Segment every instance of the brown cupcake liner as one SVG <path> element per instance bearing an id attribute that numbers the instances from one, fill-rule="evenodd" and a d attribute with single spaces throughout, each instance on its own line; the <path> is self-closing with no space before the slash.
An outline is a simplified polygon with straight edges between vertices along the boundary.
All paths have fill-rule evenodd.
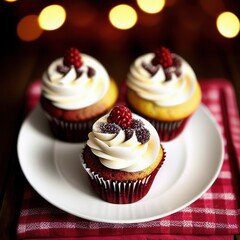
<path id="1" fill-rule="evenodd" d="M 46 113 L 45 114 L 48 120 L 49 125 L 54 137 L 55 137 L 60 140 L 68 142 L 82 142 L 87 140 L 88 136 L 88 134 L 91 130 L 92 126 L 96 120 L 94 117 L 94 119 L 83 122 L 74 122 L 61 120 L 57 118 L 53 117 Z"/>
<path id="2" fill-rule="evenodd" d="M 183 131 L 190 117 L 190 116 L 186 118 L 178 121 L 163 121 L 155 120 L 150 118 L 146 118 L 155 128 L 157 131 L 161 140 L 161 141 L 165 142 L 170 141 L 174 139 L 180 135 Z"/>
<path id="3" fill-rule="evenodd" d="M 98 195 L 105 201 L 116 204 L 129 204 L 138 201 L 144 197 L 149 191 L 151 187 L 156 175 L 161 167 L 165 159 L 165 151 L 163 157 L 163 158 L 159 164 L 153 172 L 145 178 L 133 181 L 121 181 L 105 179 L 95 172 L 90 169 L 85 162 L 82 162 L 83 167 L 88 174 L 90 182 L 93 188 Z"/>

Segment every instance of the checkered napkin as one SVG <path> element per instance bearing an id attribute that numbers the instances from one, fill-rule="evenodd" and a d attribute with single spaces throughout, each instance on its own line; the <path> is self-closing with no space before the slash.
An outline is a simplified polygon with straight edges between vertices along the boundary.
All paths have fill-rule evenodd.
<path id="1" fill-rule="evenodd" d="M 19 239 L 44 238 L 60 238 L 76 239 L 79 237 L 84 237 L 81 239 L 97 239 L 93 236 L 98 236 L 98 239 L 152 239 L 159 239 L 160 234 L 162 239 L 198 239 L 198 235 L 203 235 L 210 239 L 232 239 L 231 235 L 240 233 L 240 216 L 239 199 L 238 184 L 240 156 L 240 122 L 234 92 L 232 86 L 226 80 L 216 79 L 200 80 L 203 94 L 203 102 L 210 110 L 220 126 L 224 140 L 225 152 L 223 165 L 220 174 L 210 189 L 197 200 L 189 206 L 178 212 L 163 218 L 148 222 L 129 224 L 119 224 L 95 222 L 82 219 L 67 213 L 53 206 L 41 197 L 27 183 L 17 226 L 17 235 Z M 36 81 L 30 86 L 27 97 L 27 110 L 30 111 L 37 103 L 39 99 L 40 87 L 40 82 Z"/>

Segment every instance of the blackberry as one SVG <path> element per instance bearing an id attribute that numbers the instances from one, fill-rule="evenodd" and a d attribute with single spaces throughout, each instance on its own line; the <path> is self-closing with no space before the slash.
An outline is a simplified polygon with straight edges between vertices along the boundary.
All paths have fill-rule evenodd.
<path id="1" fill-rule="evenodd" d="M 164 69 L 164 72 L 166 77 L 165 81 L 167 81 L 171 80 L 172 74 L 173 72 L 174 74 L 174 70 L 171 68 L 166 68 L 168 69 Z"/>
<path id="2" fill-rule="evenodd" d="M 175 56 L 172 57 L 173 62 L 173 66 L 177 68 L 180 68 L 182 64 L 182 63 L 179 57 Z"/>
<path id="3" fill-rule="evenodd" d="M 88 67 L 88 71 L 87 74 L 89 78 L 93 77 L 94 76 L 96 72 L 92 67 Z"/>
<path id="4" fill-rule="evenodd" d="M 125 134 L 125 141 L 126 141 L 132 137 L 134 132 L 134 130 L 130 128 L 128 128 L 124 130 Z"/>
<path id="5" fill-rule="evenodd" d="M 59 73 L 63 74 L 67 74 L 69 71 L 71 69 L 67 66 L 62 65 L 58 65 L 56 69 Z"/>
<path id="6" fill-rule="evenodd" d="M 140 120 L 134 119 L 132 119 L 132 123 L 131 128 L 135 129 L 142 128 L 144 127 L 144 123 Z"/>
<path id="7" fill-rule="evenodd" d="M 139 128 L 141 129 L 137 129 L 135 130 L 137 139 L 139 142 L 143 144 L 149 141 L 150 137 L 150 133 L 148 129 L 144 128 Z"/>
<path id="8" fill-rule="evenodd" d="M 181 64 L 182 64 L 180 59 L 178 57 L 174 56 L 173 59 L 173 65 L 170 67 L 164 69 L 164 72 L 166 77 L 166 81 L 170 80 L 172 76 L 172 73 L 174 73 L 178 78 L 181 74 Z"/>
<path id="9" fill-rule="evenodd" d="M 148 64 L 144 62 L 143 61 L 142 66 L 143 68 L 151 74 L 151 76 L 154 76 L 157 72 L 159 70 L 159 66 L 157 64 L 157 66 L 150 64 Z"/>
<path id="10" fill-rule="evenodd" d="M 174 58 L 173 56 L 173 65 L 175 68 L 175 73 L 177 77 L 178 75 L 178 78 L 181 74 L 182 73 L 181 68 L 182 63 L 180 59 L 181 58 L 179 58 L 175 56 Z"/>
<path id="11" fill-rule="evenodd" d="M 77 78 L 81 77 L 81 76 L 83 73 L 83 71 L 79 69 L 76 70 L 77 76 Z"/>
<path id="12" fill-rule="evenodd" d="M 100 126 L 100 131 L 103 133 L 108 133 L 112 134 L 116 133 L 118 134 L 121 129 L 120 126 L 116 125 L 118 124 L 112 123 L 101 123 Z"/>

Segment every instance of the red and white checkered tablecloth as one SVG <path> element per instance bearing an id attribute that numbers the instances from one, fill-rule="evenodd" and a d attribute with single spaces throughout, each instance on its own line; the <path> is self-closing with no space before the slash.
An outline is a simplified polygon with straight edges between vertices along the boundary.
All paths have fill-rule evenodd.
<path id="1" fill-rule="evenodd" d="M 55 207 L 38 195 L 38 193 L 27 184 L 25 190 L 17 226 L 17 238 L 22 239 L 54 238 L 61 239 L 113 239 L 117 240 L 124 239 L 134 240 L 155 239 L 162 239 L 166 240 L 175 239 L 201 239 L 207 237 L 209 240 L 214 239 L 233 239 L 232 236 L 240 233 L 240 204 L 239 185 L 240 147 L 240 123 L 234 90 L 229 82 L 223 79 L 208 79 L 200 81 L 203 93 L 203 102 L 209 109 L 219 124 L 224 140 L 225 152 L 223 165 L 220 174 L 214 183 L 206 193 L 192 204 L 180 211 L 163 218 L 143 223 L 119 224 L 95 222 L 79 218 L 73 215 L 67 213 Z M 40 90 L 40 82 L 36 80 L 29 88 L 27 95 L 27 111 L 30 111 L 38 102 Z"/>

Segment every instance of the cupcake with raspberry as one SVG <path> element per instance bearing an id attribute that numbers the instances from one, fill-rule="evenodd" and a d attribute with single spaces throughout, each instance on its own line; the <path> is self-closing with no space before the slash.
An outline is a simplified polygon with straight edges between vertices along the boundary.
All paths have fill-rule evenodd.
<path id="1" fill-rule="evenodd" d="M 58 139 L 69 142 L 79 142 L 87 140 L 87 135 L 96 119 L 105 114 L 114 106 L 118 96 L 118 87 L 114 80 L 110 78 L 106 70 L 101 63 L 94 58 L 86 54 L 80 53 L 78 49 L 72 47 L 67 49 L 63 57 L 57 59 L 51 63 L 43 75 L 42 84 L 42 91 L 40 101 L 43 110 L 49 122 L 50 127 L 54 136 Z"/>
<path id="2" fill-rule="evenodd" d="M 169 141 L 175 139 L 184 129 L 188 120 L 197 109 L 201 102 L 201 90 L 195 74 L 191 66 L 180 56 L 174 53 L 171 53 L 169 49 L 165 47 L 161 47 L 154 53 L 148 53 L 137 58 L 130 67 L 130 70 L 127 76 L 127 90 L 126 95 L 127 101 L 132 110 L 146 118 L 157 130 L 162 141 Z"/>
<path id="3" fill-rule="evenodd" d="M 147 194 L 151 187 L 155 177 L 162 165 L 165 159 L 165 153 L 160 141 L 159 137 L 154 127 L 147 121 L 143 118 L 131 112 L 127 107 L 120 105 L 114 107 L 110 112 L 97 120 L 94 124 L 91 131 L 88 136 L 88 140 L 82 154 L 82 163 L 84 168 L 88 174 L 92 187 L 101 198 L 108 202 L 119 204 L 126 204 L 135 202 L 141 199 Z"/>

